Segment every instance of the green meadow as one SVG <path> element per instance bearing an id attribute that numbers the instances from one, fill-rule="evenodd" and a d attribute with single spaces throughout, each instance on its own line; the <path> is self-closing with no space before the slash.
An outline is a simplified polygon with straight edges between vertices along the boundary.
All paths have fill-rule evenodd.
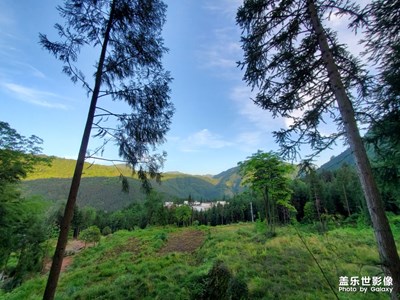
<path id="1" fill-rule="evenodd" d="M 369 292 L 362 294 L 358 292 L 339 292 L 339 277 L 344 276 L 352 277 L 373 276 L 383 276 L 372 230 L 367 228 L 333 227 L 323 235 L 313 231 L 312 226 L 294 225 L 278 227 L 276 237 L 266 237 L 264 223 L 256 222 L 212 227 L 206 226 L 197 226 L 183 228 L 173 227 L 153 227 L 130 231 L 120 231 L 102 238 L 98 245 L 86 248 L 71 257 L 72 263 L 62 272 L 56 295 L 56 299 L 186 299 L 213 299 L 209 292 L 221 290 L 219 294 L 220 299 L 389 299 L 389 293 Z M 47 277 L 46 273 L 33 277 L 8 294 L 0 294 L 0 299 L 41 299 Z M 399 222 L 396 217 L 392 217 L 393 230 L 399 244 Z"/>

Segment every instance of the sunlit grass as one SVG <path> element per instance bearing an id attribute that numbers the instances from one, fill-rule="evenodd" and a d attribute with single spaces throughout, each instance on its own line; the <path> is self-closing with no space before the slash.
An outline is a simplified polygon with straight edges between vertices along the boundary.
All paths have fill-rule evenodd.
<path id="1" fill-rule="evenodd" d="M 168 236 L 189 230 L 184 228 L 154 228 L 132 231 L 120 231 L 102 239 L 100 245 L 86 249 L 74 256 L 74 262 L 60 278 L 56 299 L 194 299 L 194 295 L 199 294 L 204 287 L 202 283 L 215 261 L 222 260 L 235 277 L 244 281 L 247 285 L 250 299 L 336 299 L 329 287 L 327 279 L 341 299 L 389 299 L 388 294 L 381 293 L 357 294 L 338 292 L 339 276 L 380 276 L 379 259 L 372 229 L 342 228 L 333 229 L 324 234 L 311 233 L 300 226 L 298 231 L 312 253 L 307 250 L 294 227 L 278 227 L 276 237 L 268 238 L 252 223 L 213 227 L 200 227 L 204 232 L 204 244 L 193 253 L 184 253 L 178 252 L 162 253 L 158 252 L 168 241 Z M 0 294 L 0 299 L 41 299 L 46 279 L 46 274 L 29 280 L 11 294 Z M 313 259 L 312 255 L 316 258 L 326 275 L 323 275 Z M 397 238 L 399 232 L 394 232 Z"/>

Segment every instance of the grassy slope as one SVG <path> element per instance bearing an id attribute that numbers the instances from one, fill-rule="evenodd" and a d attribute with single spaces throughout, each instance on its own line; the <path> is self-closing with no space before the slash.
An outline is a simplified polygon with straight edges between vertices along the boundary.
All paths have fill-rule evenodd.
<path id="1" fill-rule="evenodd" d="M 200 278 L 206 274 L 215 260 L 222 260 L 234 274 L 245 281 L 248 285 L 250 299 L 335 299 L 324 278 L 292 227 L 278 228 L 278 237 L 267 239 L 257 231 L 252 223 L 215 227 L 201 227 L 206 237 L 203 246 L 193 253 L 176 253 L 160 254 L 159 249 L 166 243 L 163 238 L 174 232 L 193 230 L 195 228 L 153 228 L 131 232 L 121 231 L 103 239 L 100 245 L 85 250 L 75 256 L 73 265 L 61 277 L 56 299 L 190 299 L 194 292 L 200 288 Z M 372 230 L 367 229 L 344 228 L 332 230 L 325 235 L 302 233 L 308 245 L 322 266 L 333 286 L 337 289 L 340 276 L 381 276 L 380 269 L 376 267 L 379 261 Z M 41 299 L 46 277 L 42 275 L 27 282 L 10 294 L 0 296 L 4 299 Z M 339 293 L 340 299 L 389 299 L 388 295 L 383 293 L 353 294 Z M 394 228 L 399 243 L 399 228 Z"/>

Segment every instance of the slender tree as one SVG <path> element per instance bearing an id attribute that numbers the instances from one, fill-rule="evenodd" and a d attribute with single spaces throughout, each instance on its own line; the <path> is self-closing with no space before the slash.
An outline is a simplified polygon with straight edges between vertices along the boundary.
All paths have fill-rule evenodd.
<path id="1" fill-rule="evenodd" d="M 368 78 L 358 62 L 337 39 L 335 32 L 323 25 L 322 20 L 334 13 L 341 15 L 354 13 L 360 8 L 348 0 L 247 0 L 238 10 L 237 21 L 243 30 L 242 44 L 245 53 L 244 61 L 239 63 L 245 70 L 244 80 L 253 88 L 259 91 L 254 102 L 264 108 L 272 111 L 274 116 L 282 116 L 292 120 L 292 125 L 287 129 L 275 132 L 276 139 L 282 147 L 283 153 L 296 158 L 300 144 L 310 144 L 317 154 L 331 145 L 339 137 L 345 135 L 355 158 L 359 176 L 373 225 L 382 264 L 386 274 L 392 276 L 394 284 L 393 298 L 400 290 L 400 262 L 393 236 L 382 202 L 359 131 L 356 118 L 363 109 L 364 100 L 367 95 L 369 84 Z M 318 130 L 320 123 L 329 116 L 338 124 L 338 131 L 325 136 Z"/>
<path id="2" fill-rule="evenodd" d="M 277 206 L 279 205 L 289 210 L 295 211 L 295 208 L 289 203 L 291 196 L 291 192 L 289 188 L 289 180 L 288 176 L 291 171 L 291 165 L 287 164 L 280 160 L 278 155 L 272 152 L 265 153 L 260 150 L 245 161 L 239 163 L 240 172 L 243 176 L 243 184 L 249 185 L 252 190 L 262 194 L 266 211 L 266 222 L 269 227 L 270 233 L 274 233 L 275 229 L 277 210 Z"/>
<path id="3" fill-rule="evenodd" d="M 60 42 L 50 42 L 46 35 L 40 34 L 40 44 L 64 64 L 63 71 L 75 82 L 80 82 L 86 90 L 91 99 L 86 123 L 68 198 L 60 228 L 60 233 L 43 299 L 53 299 L 54 297 L 68 236 L 69 229 L 76 201 L 92 128 L 97 130 L 96 136 L 104 139 L 104 145 L 111 141 L 119 145 L 119 154 L 133 169 L 138 168 L 138 175 L 143 181 L 145 187 L 149 189 L 148 176 L 160 178 L 159 170 L 166 155 L 152 154 L 152 150 L 164 141 L 164 137 L 169 127 L 174 108 L 169 100 L 169 84 L 171 80 L 169 73 L 164 70 L 161 61 L 162 55 L 166 52 L 161 35 L 161 30 L 165 20 L 166 5 L 160 0 L 135 1 L 121 0 L 65 0 L 64 5 L 57 8 L 65 22 L 64 26 L 59 24 L 55 25 L 61 40 Z M 88 82 L 83 72 L 77 66 L 79 53 L 83 46 L 90 46 L 99 51 L 99 58 L 96 64 L 93 86 Z M 97 104 L 102 98 L 125 102 L 129 108 L 129 113 L 115 113 Z M 105 148 L 101 147 L 88 156 L 93 157 Z M 111 119 L 118 125 L 111 126 L 106 121 Z"/>

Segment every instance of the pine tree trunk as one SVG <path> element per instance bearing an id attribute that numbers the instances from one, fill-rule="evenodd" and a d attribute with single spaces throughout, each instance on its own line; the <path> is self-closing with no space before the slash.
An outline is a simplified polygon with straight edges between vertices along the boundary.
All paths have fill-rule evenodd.
<path id="1" fill-rule="evenodd" d="M 100 89 L 104 62 L 110 33 L 112 27 L 115 2 L 114 0 L 111 5 L 109 19 L 105 33 L 95 80 L 95 85 L 92 96 L 86 124 L 83 135 L 76 165 L 70 188 L 70 190 L 63 217 L 60 226 L 60 231 L 47 283 L 43 298 L 45 300 L 50 300 L 54 299 L 56 289 L 61 269 L 63 259 L 68 239 L 69 228 L 74 214 L 74 209 L 81 180 L 83 168 L 90 136 L 91 128 L 92 128 L 97 101 Z"/>
<path id="2" fill-rule="evenodd" d="M 313 28 L 318 37 L 318 41 L 322 56 L 327 68 L 330 84 L 335 96 L 343 122 L 344 127 L 350 147 L 354 155 L 358 173 L 371 218 L 377 243 L 381 261 L 385 274 L 393 278 L 393 288 L 392 299 L 398 299 L 397 296 L 400 292 L 400 261 L 393 236 L 376 183 L 372 174 L 372 171 L 363 142 L 360 135 L 355 118 L 353 106 L 344 88 L 337 66 L 334 61 L 333 57 L 328 44 L 326 35 L 319 18 L 315 5 L 314 0 L 307 0 L 308 10 Z"/>

